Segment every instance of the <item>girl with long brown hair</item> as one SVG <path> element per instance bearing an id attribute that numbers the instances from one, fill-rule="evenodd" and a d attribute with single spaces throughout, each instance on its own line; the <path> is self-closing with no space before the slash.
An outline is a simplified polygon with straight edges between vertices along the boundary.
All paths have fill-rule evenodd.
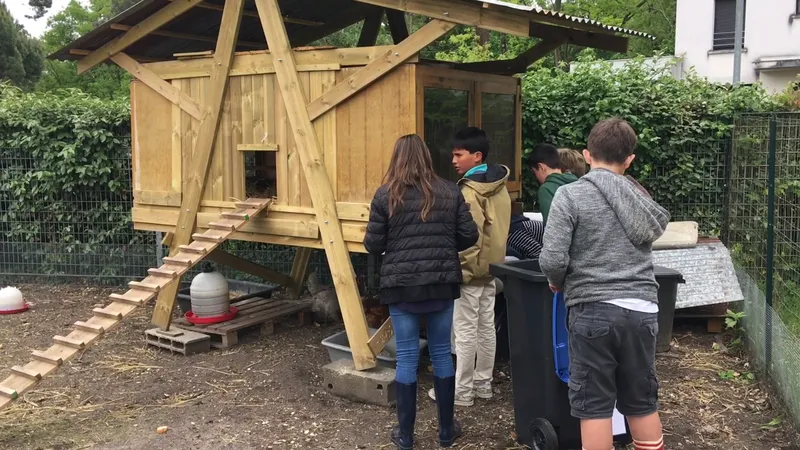
<path id="1" fill-rule="evenodd" d="M 437 397 L 440 445 L 449 448 L 461 433 L 461 427 L 453 417 L 455 381 L 450 345 L 454 300 L 459 297 L 462 274 L 458 253 L 474 245 L 478 239 L 478 230 L 458 186 L 437 176 L 434 172 L 429 150 L 419 135 L 411 134 L 397 139 L 384 183 L 377 191 L 372 201 L 364 245 L 371 254 L 384 255 L 381 268 L 380 297 L 381 303 L 389 306 L 397 347 L 397 364 L 395 381 L 398 425 L 392 429 L 391 440 L 401 450 L 412 449 L 416 411 L 420 318 L 425 317 L 429 352 L 434 372 L 434 387 Z"/>

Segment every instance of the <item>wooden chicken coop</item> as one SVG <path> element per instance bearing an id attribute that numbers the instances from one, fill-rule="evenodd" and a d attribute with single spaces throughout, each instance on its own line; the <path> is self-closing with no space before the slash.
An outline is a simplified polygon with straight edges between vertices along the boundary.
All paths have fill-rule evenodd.
<path id="1" fill-rule="evenodd" d="M 372 196 L 381 183 L 397 137 L 416 132 L 428 142 L 438 173 L 454 180 L 448 139 L 461 127 L 474 124 L 487 130 L 492 144 L 492 160 L 511 167 L 509 189 L 515 197 L 521 190 L 521 80 L 513 76 L 564 43 L 625 52 L 629 35 L 647 35 L 529 7 L 486 0 L 144 0 L 54 54 L 51 58 L 78 61 L 79 73 L 111 61 L 131 73 L 132 153 L 134 199 L 132 213 L 135 229 L 166 232 L 171 251 L 163 266 L 155 269 L 123 295 L 112 295 L 110 305 L 93 311 L 93 317 L 65 337 L 56 336 L 54 345 L 17 370 L 0 387 L 7 398 L 25 391 L 136 308 L 157 297 L 152 321 L 162 329 L 169 330 L 180 278 L 205 256 L 278 282 L 298 293 L 312 249 L 325 249 L 357 370 L 371 368 L 392 332 L 389 320 L 370 337 L 349 253 L 365 251 L 362 244 Z M 532 48 L 513 60 L 460 64 L 420 59 L 419 52 L 460 24 L 532 39 Z M 215 247 L 228 238 L 298 247 L 291 274 L 282 274 L 219 251 Z M 311 47 L 316 40 L 363 21 L 357 48 Z M 420 29 L 408 32 L 406 13 L 430 18 Z M 394 45 L 374 46 L 384 23 L 389 28 Z"/>

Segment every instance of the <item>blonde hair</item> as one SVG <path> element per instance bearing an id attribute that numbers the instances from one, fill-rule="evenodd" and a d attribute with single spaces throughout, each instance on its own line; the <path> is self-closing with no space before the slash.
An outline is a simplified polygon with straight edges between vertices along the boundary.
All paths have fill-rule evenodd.
<path id="1" fill-rule="evenodd" d="M 574 149 L 564 148 L 559 148 L 558 151 L 561 164 L 565 171 L 567 171 L 579 178 L 586 174 L 587 170 L 586 162 L 580 151 Z"/>

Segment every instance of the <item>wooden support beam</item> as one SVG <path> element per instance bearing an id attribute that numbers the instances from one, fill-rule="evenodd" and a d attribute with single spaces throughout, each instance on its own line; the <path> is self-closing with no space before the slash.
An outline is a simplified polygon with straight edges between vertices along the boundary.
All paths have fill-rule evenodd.
<path id="1" fill-rule="evenodd" d="M 398 44 L 409 37 L 409 32 L 404 11 L 391 10 L 387 10 L 386 14 L 393 42 Z"/>
<path id="2" fill-rule="evenodd" d="M 307 102 L 296 70 L 294 57 L 285 27 L 282 21 L 278 0 L 255 0 L 265 35 L 276 64 L 276 76 L 306 179 L 322 238 L 341 309 L 355 368 L 362 371 L 376 366 L 376 359 L 368 345 L 369 333 L 356 282 L 356 278 L 335 205 L 336 201 L 322 156 L 318 139 L 307 110 Z"/>
<path id="3" fill-rule="evenodd" d="M 216 249 L 205 258 L 207 259 L 226 266 L 261 278 L 268 281 L 273 282 L 282 286 L 291 287 L 293 281 L 291 277 L 234 255 L 219 249 Z"/>
<path id="4" fill-rule="evenodd" d="M 285 23 L 289 23 L 301 25 L 312 26 L 321 26 L 325 24 L 324 22 L 315 21 L 285 16 L 282 18 Z M 218 5 L 206 2 L 202 2 L 196 6 L 210 10 L 223 11 L 223 6 Z M 243 10 L 243 16 L 250 17 L 258 18 L 258 13 L 255 11 Z"/>
<path id="5" fill-rule="evenodd" d="M 245 0 L 227 0 L 222 17 L 208 89 L 206 96 L 208 112 L 201 122 L 190 165 L 185 173 L 186 181 L 184 196 L 173 238 L 172 238 L 170 255 L 174 257 L 180 250 L 179 246 L 188 244 L 195 229 L 197 215 L 208 172 L 220 119 L 223 101 L 228 83 L 228 78 L 239 30 Z M 153 312 L 152 321 L 155 325 L 165 330 L 170 328 L 179 282 L 171 284 L 160 293 Z M 174 1 L 168 7 L 179 3 Z"/>
<path id="6" fill-rule="evenodd" d="M 291 273 L 292 284 L 290 290 L 291 297 L 296 299 L 301 296 L 303 284 L 305 280 L 310 260 L 313 253 L 313 249 L 304 247 L 297 247 L 292 266 Z"/>
<path id="7" fill-rule="evenodd" d="M 384 348 L 393 335 L 393 325 L 390 317 L 381 326 L 369 340 L 368 344 L 373 354 L 377 356 Z"/>
<path id="8" fill-rule="evenodd" d="M 515 58 L 507 60 L 502 60 L 457 64 L 454 69 L 474 72 L 487 73 L 501 75 L 512 75 L 525 72 L 530 65 L 553 51 L 566 41 L 565 40 L 547 40 L 539 42 Z"/>
<path id="9" fill-rule="evenodd" d="M 454 28 L 455 24 L 450 22 L 434 19 L 402 42 L 386 52 L 383 56 L 370 63 L 336 85 L 317 99 L 309 104 L 307 108 L 309 117 L 314 120 L 388 73 L 395 67 L 403 63 L 418 53 L 422 49 Z"/>
<path id="10" fill-rule="evenodd" d="M 196 119 L 202 120 L 204 115 L 203 108 L 193 99 L 188 95 L 163 79 L 150 70 L 140 64 L 122 51 L 111 57 L 114 62 L 133 76 L 161 95 Z"/>
<path id="11" fill-rule="evenodd" d="M 406 12 L 449 21 L 464 25 L 468 25 L 522 37 L 529 37 L 529 19 L 521 14 L 483 8 L 480 2 L 467 2 L 456 0 L 355 0 L 359 2 L 387 8 L 387 18 L 390 9 Z"/>
<path id="12" fill-rule="evenodd" d="M 155 30 L 150 34 L 154 35 L 179 39 L 199 41 L 204 42 L 216 42 L 216 37 L 190 33 L 177 32 L 166 30 Z M 243 41 L 239 40 L 237 43 L 238 46 L 255 48 L 258 49 L 266 49 L 266 43 L 253 42 L 249 41 Z M 130 30 L 133 26 L 121 24 L 111 24 L 110 28 L 115 30 L 124 31 Z"/>
<path id="13" fill-rule="evenodd" d="M 172 2 L 137 24 L 123 35 L 114 39 L 93 52 L 78 62 L 78 74 L 83 73 L 114 55 L 125 50 L 129 46 L 140 40 L 152 32 L 163 26 L 184 13 L 198 4 L 201 0 L 182 0 Z"/>
<path id="14" fill-rule="evenodd" d="M 357 45 L 359 47 L 375 46 L 378 36 L 382 26 L 382 22 L 384 11 L 382 8 L 377 8 L 374 12 L 370 13 L 365 19 Z"/>

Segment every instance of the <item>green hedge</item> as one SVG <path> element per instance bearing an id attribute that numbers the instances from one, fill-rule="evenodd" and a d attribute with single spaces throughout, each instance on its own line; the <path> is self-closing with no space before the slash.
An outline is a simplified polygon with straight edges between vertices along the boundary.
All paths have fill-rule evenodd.
<path id="1" fill-rule="evenodd" d="M 525 76 L 523 86 L 523 129 L 525 156 L 536 143 L 548 142 L 560 147 L 583 149 L 592 126 L 599 120 L 613 116 L 621 117 L 631 123 L 640 138 L 631 171 L 653 195 L 677 216 L 700 219 L 704 232 L 718 233 L 721 223 L 725 153 L 729 145 L 734 114 L 742 112 L 761 112 L 780 108 L 778 102 L 759 86 L 732 87 L 712 84 L 691 73 L 683 80 L 675 80 L 664 66 L 650 66 L 641 59 L 630 61 L 623 69 L 613 70 L 611 64 L 584 56 L 574 71 L 568 73 L 558 69 L 542 69 L 529 71 Z M 524 170 L 525 201 L 531 205 L 538 185 L 529 170 Z"/>
<path id="2" fill-rule="evenodd" d="M 143 246 L 146 234 L 133 232 L 130 223 L 130 209 L 132 198 L 130 179 L 130 112 L 126 101 L 101 100 L 75 90 L 46 93 L 24 93 L 7 84 L 1 84 L 0 89 L 0 237 L 3 255 L 0 260 L 0 273 L 39 273 L 48 274 L 120 276 L 129 275 L 131 262 L 135 259 L 147 258 L 152 264 L 154 251 L 152 234 L 148 240 L 148 246 Z"/>

